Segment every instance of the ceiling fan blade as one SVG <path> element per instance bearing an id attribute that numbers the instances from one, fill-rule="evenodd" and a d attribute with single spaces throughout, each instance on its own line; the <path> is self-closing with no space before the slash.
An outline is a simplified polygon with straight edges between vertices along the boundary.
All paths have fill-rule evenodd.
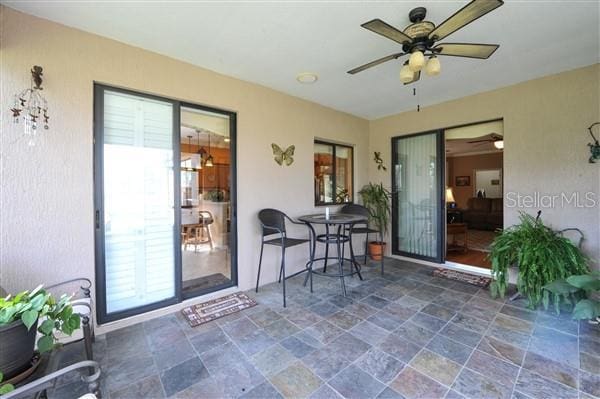
<path id="1" fill-rule="evenodd" d="M 437 41 L 442 39 L 493 10 L 505 3 L 501 0 L 473 0 L 455 13 L 439 25 L 432 31 L 429 33 L 428 37 Z"/>
<path id="2" fill-rule="evenodd" d="M 349 74 L 355 74 L 362 71 L 393 59 L 396 59 L 405 54 L 403 53 L 395 53 L 397 54 L 392 54 L 382 58 L 376 60 L 355 68 L 346 72 Z"/>
<path id="3" fill-rule="evenodd" d="M 486 139 L 485 140 L 480 140 L 470 141 L 466 142 L 470 144 L 476 143 L 489 142 L 492 142 L 496 140 Z"/>
<path id="4" fill-rule="evenodd" d="M 420 78 L 421 71 L 418 71 L 413 74 L 413 79 L 410 81 L 403 84 L 405 85 L 411 84 L 419 80 Z"/>
<path id="5" fill-rule="evenodd" d="M 386 23 L 380 19 L 374 19 L 361 25 L 362 27 L 385 37 L 397 42 L 401 44 L 410 43 L 412 42 L 412 38 L 411 38 L 399 30 L 392 26 Z"/>
<path id="6" fill-rule="evenodd" d="M 435 46 L 434 49 L 440 49 L 435 53 L 439 55 L 484 59 L 489 58 L 499 47 L 499 45 L 493 44 L 462 43 L 442 43 Z"/>

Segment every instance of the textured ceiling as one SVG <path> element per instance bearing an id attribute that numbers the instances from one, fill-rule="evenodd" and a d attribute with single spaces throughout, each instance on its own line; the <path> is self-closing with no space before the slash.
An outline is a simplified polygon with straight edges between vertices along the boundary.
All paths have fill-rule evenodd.
<path id="1" fill-rule="evenodd" d="M 438 24 L 467 2 L 463 1 L 311 2 L 288 1 L 272 2 L 182 2 L 1 1 L 5 5 L 25 12 L 159 53 L 228 75 L 253 82 L 359 116 L 371 119 L 415 108 L 417 103 L 425 106 L 600 62 L 599 1 L 507 1 L 503 6 L 448 37 L 445 42 L 472 42 L 501 44 L 499 49 L 488 61 L 443 57 L 441 76 L 431 78 L 424 75 L 417 85 L 403 86 L 398 79 L 401 60 L 392 61 L 353 76 L 346 74 L 349 69 L 400 50 L 400 45 L 359 27 L 361 23 L 377 17 L 400 28 L 409 24 L 408 11 L 417 6 L 427 6 L 427 19 Z M 319 74 L 318 83 L 301 86 L 294 77 L 305 70 Z M 412 87 L 417 87 L 417 96 L 413 96 Z"/>

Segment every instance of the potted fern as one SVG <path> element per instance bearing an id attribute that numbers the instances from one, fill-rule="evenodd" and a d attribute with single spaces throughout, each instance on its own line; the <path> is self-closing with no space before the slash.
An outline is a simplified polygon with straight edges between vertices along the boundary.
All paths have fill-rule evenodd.
<path id="1" fill-rule="evenodd" d="M 492 275 L 494 279 L 490 286 L 491 295 L 504 297 L 508 284 L 508 269 L 513 266 L 518 266 L 517 288 L 519 293 L 528 299 L 530 308 L 536 308 L 541 302 L 547 310 L 551 300 L 558 309 L 563 297 L 543 288 L 548 284 L 561 279 L 565 279 L 571 275 L 589 274 L 588 260 L 572 242 L 544 224 L 540 218 L 541 210 L 536 217 L 524 213 L 520 213 L 520 223 L 504 230 L 494 238 L 489 256 L 492 264 Z"/>
<path id="2" fill-rule="evenodd" d="M 80 315 L 74 314 L 70 301 L 71 297 L 63 294 L 58 300 L 40 286 L 30 292 L 25 291 L 13 296 L 9 295 L 4 298 L 0 298 L 0 341 L 2 345 L 0 352 L 0 371 L 8 380 L 25 369 L 32 359 L 36 344 L 36 338 L 39 334 L 37 345 L 38 351 L 42 353 L 52 349 L 56 341 L 55 332 L 60 332 L 70 335 L 80 327 Z"/>
<path id="3" fill-rule="evenodd" d="M 386 246 L 384 239 L 388 231 L 389 220 L 391 212 L 391 195 L 390 191 L 383 187 L 382 183 L 377 184 L 369 183 L 359 191 L 363 204 L 369 211 L 370 217 L 370 221 L 375 228 L 379 231 L 379 241 L 375 241 L 369 242 L 369 251 L 370 255 L 373 260 L 381 260 Z"/>

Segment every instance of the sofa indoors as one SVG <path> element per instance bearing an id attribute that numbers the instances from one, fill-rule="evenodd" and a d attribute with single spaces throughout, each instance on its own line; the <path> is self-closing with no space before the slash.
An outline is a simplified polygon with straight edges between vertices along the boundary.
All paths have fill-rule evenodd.
<path id="1" fill-rule="evenodd" d="M 468 228 L 483 230 L 493 230 L 503 227 L 503 202 L 502 198 L 469 198 L 467 202 L 467 208 L 463 210 L 463 222 L 467 224 Z"/>

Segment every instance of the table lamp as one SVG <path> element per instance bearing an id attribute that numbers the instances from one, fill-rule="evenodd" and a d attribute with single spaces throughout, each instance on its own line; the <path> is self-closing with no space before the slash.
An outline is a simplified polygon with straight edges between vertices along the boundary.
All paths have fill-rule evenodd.
<path id="1" fill-rule="evenodd" d="M 447 187 L 446 190 L 446 202 L 448 207 L 452 209 L 456 208 L 456 204 L 455 199 L 453 195 L 453 192 L 451 187 Z"/>

